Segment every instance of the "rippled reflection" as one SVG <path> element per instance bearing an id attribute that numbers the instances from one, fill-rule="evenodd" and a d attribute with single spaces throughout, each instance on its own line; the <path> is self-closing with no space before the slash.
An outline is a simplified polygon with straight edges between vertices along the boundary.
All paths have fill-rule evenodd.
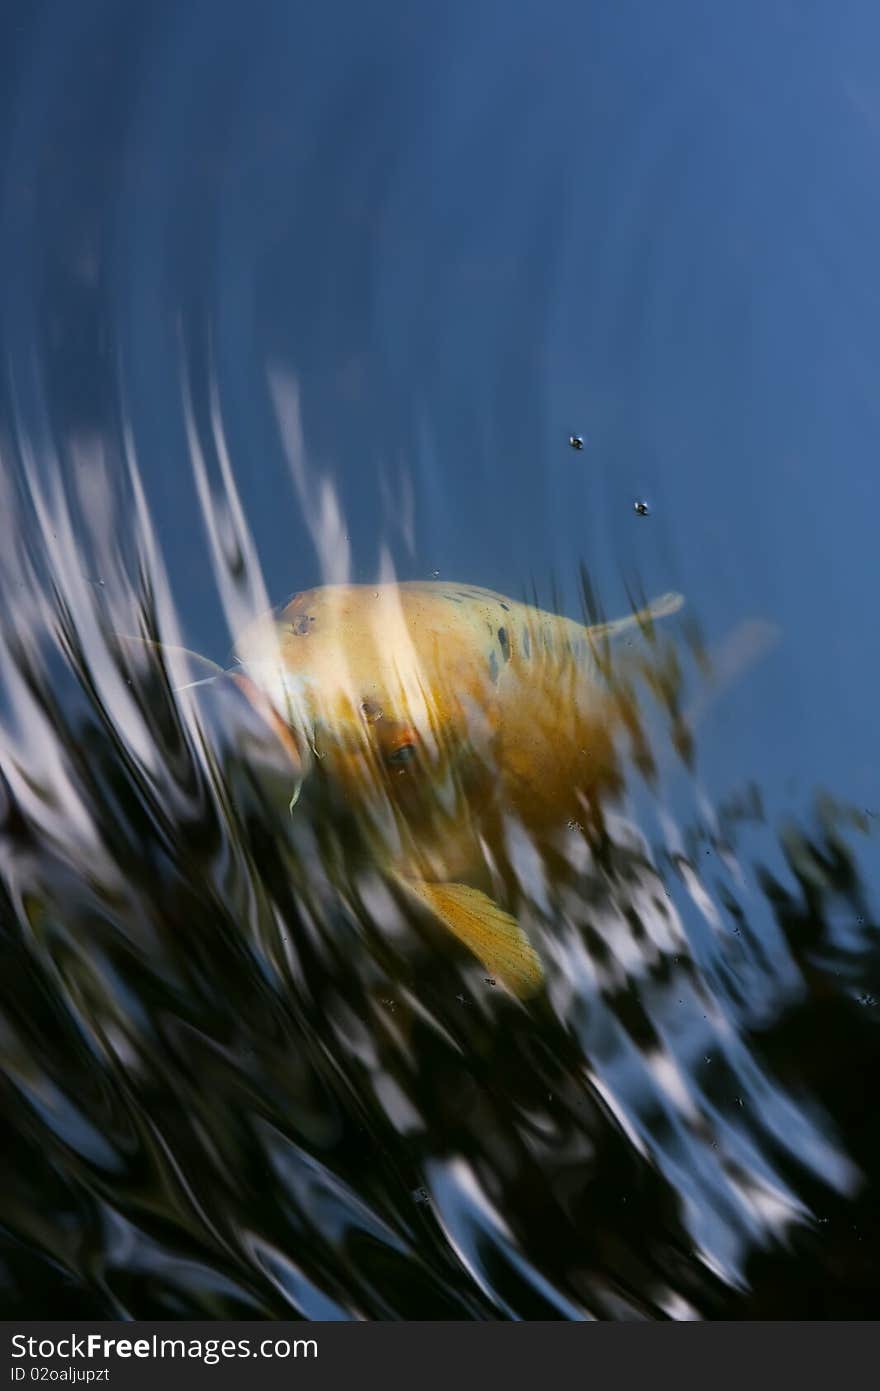
<path id="1" fill-rule="evenodd" d="M 18 477 L 26 498 L 4 562 L 3 687 L 3 1060 L 8 1092 L 4 1222 L 11 1238 L 57 1290 L 67 1281 L 84 1308 L 117 1313 L 300 1313 L 306 1316 L 692 1317 L 725 1309 L 755 1263 L 808 1238 L 825 1206 L 856 1195 L 864 1178 L 801 1061 L 772 1056 L 778 1021 L 833 1006 L 873 1015 L 871 928 L 850 841 L 868 824 L 826 801 L 817 838 L 794 826 L 780 834 L 794 887 L 748 869 L 736 850 L 737 821 L 761 811 L 750 803 L 681 828 L 664 808 L 647 723 L 652 706 L 679 721 L 679 748 L 692 760 L 691 734 L 683 727 L 686 646 L 652 626 L 640 634 L 626 717 L 637 764 L 621 749 L 591 832 L 570 818 L 556 839 L 531 835 L 528 803 L 503 807 L 517 918 L 537 950 L 547 983 L 523 1010 L 450 935 L 429 928 L 390 879 L 364 816 L 381 794 L 378 781 L 337 801 L 312 797 L 313 772 L 291 812 L 292 760 L 263 708 L 214 668 L 163 642 L 180 637 L 131 459 L 140 588 L 126 584 L 106 553 L 103 584 L 90 581 L 59 471 L 43 486 L 24 455 Z M 463 803 L 456 780 L 443 803 L 444 766 L 426 761 L 420 795 L 444 821 L 423 822 L 405 799 L 403 825 L 428 827 L 435 856 L 447 854 L 459 820 L 492 799 L 482 782 Z M 217 544 L 218 591 L 235 614 L 261 583 Z M 410 698 L 427 699 L 425 729 L 444 739 L 430 687 L 457 656 L 451 637 L 434 670 L 410 666 Z M 653 839 L 621 811 L 626 781 L 647 775 L 655 785 Z M 219 514 L 244 527 L 233 496 L 202 495 L 212 532 Z M 367 654 L 374 664 L 394 647 L 387 608 Z M 568 695 L 559 672 L 595 659 L 571 648 L 552 675 L 560 708 Z M 392 612 L 412 655 L 421 636 L 399 605 Z M 332 702 L 317 696 L 325 721 L 309 743 L 333 738 Z M 289 640 L 319 658 L 315 630 Z M 339 610 L 320 608 L 320 591 L 308 601 L 331 628 Z M 515 726 L 513 753 L 528 753 L 525 728 Z M 95 540 L 123 534 L 103 516 Z M 350 675 L 343 627 L 335 653 Z M 772 911 L 750 925 L 758 898 Z M 671 748 L 668 717 L 655 739 Z M 485 748 L 479 767 L 499 776 Z"/>
<path id="2" fill-rule="evenodd" d="M 508 469 L 508 454 L 539 438 L 536 400 L 522 399 L 510 442 L 462 411 L 477 466 L 456 459 L 459 426 L 435 428 L 419 404 L 427 377 L 446 363 L 462 402 L 471 351 L 506 364 L 504 334 L 442 351 L 434 334 L 449 265 L 462 307 L 478 285 L 496 325 L 521 271 L 537 286 L 522 344 L 541 343 L 558 307 L 548 286 L 578 240 L 553 194 L 566 183 L 556 166 L 524 186 L 504 177 L 486 227 L 511 216 L 518 238 L 507 259 L 458 242 L 456 207 L 437 209 L 448 260 L 423 266 L 420 243 L 387 236 L 408 186 L 431 204 L 418 169 L 454 166 L 471 135 L 461 115 L 434 128 L 416 74 L 400 80 L 426 125 L 399 147 L 397 106 L 353 138 L 348 83 L 378 112 L 383 76 L 347 57 L 337 86 L 326 81 L 338 52 L 323 30 L 305 38 L 282 10 L 243 35 L 230 10 L 160 8 L 149 26 L 93 6 L 42 10 L 19 38 L 15 117 L 6 124 L 2 238 L 8 261 L 0 411 L 0 1058 L 3 1078 L 0 1285 L 8 1312 L 133 1317 L 628 1319 L 876 1314 L 873 1081 L 879 1059 L 880 958 L 867 867 L 876 851 L 877 813 L 821 791 L 786 819 L 763 807 L 762 768 L 743 765 L 737 794 L 717 804 L 702 776 L 704 718 L 720 701 L 747 695 L 778 630 L 744 603 L 720 643 L 704 641 L 701 593 L 669 594 L 679 577 L 652 551 L 650 582 L 629 583 L 630 613 L 605 605 L 602 558 L 549 475 Z M 265 214 L 277 181 L 305 187 L 314 160 L 347 192 L 325 243 L 320 217 L 296 296 L 271 319 L 292 208 Z M 301 308 L 347 299 L 327 267 L 354 264 L 332 241 L 353 227 L 379 301 L 347 316 L 348 341 L 325 343 L 315 311 L 309 370 L 284 334 Z M 408 438 L 354 431 L 345 471 L 321 441 L 340 402 L 362 423 L 386 348 L 413 414 Z M 461 530 L 475 567 L 509 525 L 519 590 L 489 594 L 467 566 L 436 575 L 421 514 L 429 512 L 453 556 Z M 629 229 L 677 116 L 658 100 L 658 121 L 631 167 L 607 238 Z M 506 109 L 506 82 L 467 59 L 468 119 Z M 289 106 L 260 105 L 260 83 L 285 91 L 294 38 L 306 48 Z M 68 167 L 51 151 L 71 121 L 89 157 Z M 68 71 L 96 95 L 73 111 L 61 99 Z M 619 327 L 604 281 L 593 302 L 610 341 Z M 620 514 L 645 534 L 660 508 L 638 518 L 636 480 Z M 569 449 L 569 421 L 558 432 L 567 464 L 593 463 L 592 447 Z M 594 416 L 611 436 L 618 406 L 594 395 Z M 559 600 L 539 605 L 525 578 L 535 575 Z M 714 519 L 680 542 L 701 554 Z M 638 264 L 661 298 L 670 276 Z M 351 53 L 370 39 L 352 14 Z M 86 19 L 113 45 L 107 61 Z"/>

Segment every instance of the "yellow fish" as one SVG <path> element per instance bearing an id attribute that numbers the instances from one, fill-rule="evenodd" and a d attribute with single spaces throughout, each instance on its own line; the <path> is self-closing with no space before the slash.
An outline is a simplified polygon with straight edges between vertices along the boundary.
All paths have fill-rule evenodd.
<path id="1" fill-rule="evenodd" d="M 515 918 L 490 896 L 490 863 L 507 864 L 507 834 L 516 822 L 537 846 L 548 845 L 568 824 L 598 824 L 600 799 L 621 786 L 614 734 L 628 722 L 625 707 L 604 675 L 607 638 L 678 610 L 682 597 L 669 593 L 632 617 L 589 627 L 477 587 L 439 582 L 327 586 L 298 593 L 281 612 L 255 621 L 238 640 L 236 679 L 278 734 L 300 778 L 319 778 L 358 815 L 378 862 L 410 895 L 459 938 L 496 978 L 521 998 L 536 992 L 544 981 L 540 960 Z"/>

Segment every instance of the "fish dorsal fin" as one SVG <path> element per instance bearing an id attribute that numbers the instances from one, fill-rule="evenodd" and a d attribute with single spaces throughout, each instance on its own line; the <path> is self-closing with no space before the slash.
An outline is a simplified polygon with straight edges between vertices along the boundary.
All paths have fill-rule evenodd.
<path id="1" fill-rule="evenodd" d="M 637 611 L 618 619 L 588 626 L 587 630 L 591 638 L 603 640 L 614 637 L 637 626 L 646 630 L 655 620 L 667 617 L 677 612 L 683 607 L 684 599 L 680 593 L 667 592 Z"/>

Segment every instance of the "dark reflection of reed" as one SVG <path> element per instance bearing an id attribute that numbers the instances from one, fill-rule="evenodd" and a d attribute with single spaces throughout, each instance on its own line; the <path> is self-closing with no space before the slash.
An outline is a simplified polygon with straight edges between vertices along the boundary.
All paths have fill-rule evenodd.
<path id="1" fill-rule="evenodd" d="M 5 630 L 0 1013 L 4 1100 L 0 1215 L 6 1243 L 1 1274 L 6 1309 L 117 1316 L 610 1318 L 868 1313 L 876 1218 L 861 1184 L 878 1160 L 863 1124 L 877 1053 L 878 954 L 853 844 L 874 828 L 828 798 L 818 804 L 816 828 L 788 826 L 778 834 L 791 882 L 759 869 L 753 879 L 737 855 L 738 828 L 762 814 L 754 788 L 735 805 L 654 847 L 613 807 L 592 843 L 573 831 L 571 857 L 556 859 L 544 893 L 520 902 L 548 968 L 548 991 L 527 1009 L 487 985 L 479 966 L 410 912 L 363 854 L 358 828 L 304 799 L 291 817 L 288 780 L 272 734 L 229 681 L 171 690 L 200 677 L 157 649 L 114 641 L 101 595 L 86 590 L 91 612 L 76 613 L 65 596 L 33 601 L 31 628 L 14 612 Z M 649 709 L 665 710 L 664 736 L 689 758 L 681 657 L 665 637 L 631 688 L 635 764 L 649 777 L 656 758 Z M 149 590 L 130 606 L 146 634 L 162 630 Z M 700 867 L 710 846 L 722 871 L 711 885 Z"/>

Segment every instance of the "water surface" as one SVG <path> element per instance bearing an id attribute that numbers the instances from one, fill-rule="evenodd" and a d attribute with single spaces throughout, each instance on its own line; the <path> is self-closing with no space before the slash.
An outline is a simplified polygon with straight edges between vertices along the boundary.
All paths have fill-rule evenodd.
<path id="1" fill-rule="evenodd" d="M 7 3 L 0 33 L 0 1058 L 3 1074 L 0 1288 L 7 1316 L 403 1318 L 877 1317 L 878 1139 L 872 1085 L 878 1065 L 877 834 L 876 452 L 877 15 L 870 5 L 531 4 L 150 5 Z M 418 931 L 372 881 L 341 883 L 339 828 L 289 816 L 269 737 L 233 689 L 174 694 L 180 667 L 113 639 L 143 632 L 227 663 L 234 636 L 253 614 L 321 581 L 443 576 L 581 614 L 583 566 L 604 613 L 626 613 L 632 596 L 680 589 L 688 607 L 663 636 L 679 659 L 696 754 L 683 762 L 649 693 L 642 693 L 660 774 L 653 787 L 631 768 L 605 861 L 586 858 L 534 926 L 551 985 L 526 1011 L 493 989 L 465 954 Z"/>

